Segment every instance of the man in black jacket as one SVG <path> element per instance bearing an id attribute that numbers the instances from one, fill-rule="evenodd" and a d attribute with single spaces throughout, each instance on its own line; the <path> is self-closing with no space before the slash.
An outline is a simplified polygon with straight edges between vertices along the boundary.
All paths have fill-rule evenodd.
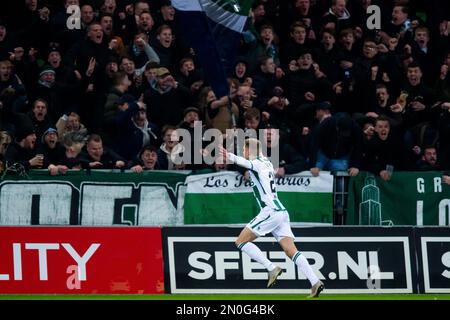
<path id="1" fill-rule="evenodd" d="M 183 118 L 183 110 L 187 107 L 186 103 L 190 98 L 190 91 L 185 87 L 176 81 L 167 68 L 162 67 L 157 70 L 157 81 L 152 83 L 150 88 L 144 94 L 144 103 L 151 108 L 149 108 L 149 118 L 153 120 L 157 126 L 161 128 L 165 125 L 178 125 Z"/>
<path id="2" fill-rule="evenodd" d="M 77 70 L 82 78 L 83 99 L 81 104 L 82 108 L 80 110 L 81 116 L 90 132 L 98 133 L 102 124 L 103 108 L 105 101 L 105 95 L 108 83 L 104 73 L 107 64 L 114 52 L 109 48 L 107 43 L 103 41 L 104 35 L 100 23 L 93 23 L 89 26 L 87 38 L 81 42 L 76 44 L 69 51 L 65 59 L 67 64 Z"/>
<path id="3" fill-rule="evenodd" d="M 27 124 L 17 130 L 14 141 L 10 144 L 6 152 L 5 157 L 5 161 L 8 167 L 17 163 L 23 166 L 27 170 L 34 168 L 42 168 L 43 164 L 43 157 L 36 155 L 35 149 L 36 135 L 32 126 Z"/>
<path id="4" fill-rule="evenodd" d="M 101 138 L 99 135 L 93 134 L 88 138 L 86 148 L 86 152 L 83 153 L 82 158 L 83 165 L 87 168 L 94 169 L 119 169 L 124 167 L 125 163 L 123 159 L 113 151 L 107 147 L 103 148 L 103 143 Z"/>
<path id="5" fill-rule="evenodd" d="M 313 176 L 318 176 L 320 170 L 341 171 L 348 171 L 351 176 L 356 176 L 359 172 L 361 156 L 362 140 L 362 132 L 354 120 L 347 113 L 339 113 L 324 120 L 315 131 L 312 140 L 312 151 L 310 157 L 310 162 L 312 167 L 310 170 Z"/>
<path id="6" fill-rule="evenodd" d="M 399 153 L 401 150 L 399 138 L 394 135 L 391 131 L 391 126 L 388 118 L 381 116 L 375 120 L 375 131 L 376 133 L 372 139 L 368 140 L 363 149 L 362 165 L 361 168 L 374 174 L 379 176 L 386 181 L 390 179 L 391 175 L 388 169 L 388 165 L 397 169 L 400 162 L 400 157 Z"/>

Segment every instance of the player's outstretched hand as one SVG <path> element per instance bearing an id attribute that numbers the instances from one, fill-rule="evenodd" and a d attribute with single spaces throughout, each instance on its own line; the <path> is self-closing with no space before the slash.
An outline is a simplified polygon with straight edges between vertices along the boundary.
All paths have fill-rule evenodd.
<path id="1" fill-rule="evenodd" d="M 227 150 L 221 146 L 219 146 L 219 154 L 221 158 L 222 156 L 223 162 L 224 163 L 228 162 L 227 161 Z"/>

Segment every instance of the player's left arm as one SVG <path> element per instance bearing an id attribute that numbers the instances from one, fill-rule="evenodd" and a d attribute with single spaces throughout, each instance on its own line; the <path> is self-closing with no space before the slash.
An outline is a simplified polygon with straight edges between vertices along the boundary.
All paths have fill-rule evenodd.
<path id="1" fill-rule="evenodd" d="M 252 162 L 242 157 L 236 155 L 227 151 L 224 147 L 220 147 L 219 151 L 225 163 L 227 162 L 227 161 L 235 164 L 241 167 L 252 170 L 254 169 L 253 166 Z"/>

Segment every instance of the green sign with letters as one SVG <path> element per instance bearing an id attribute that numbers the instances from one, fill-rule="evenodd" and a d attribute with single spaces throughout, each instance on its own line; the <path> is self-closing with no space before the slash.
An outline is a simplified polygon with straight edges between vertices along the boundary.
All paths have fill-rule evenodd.
<path id="1" fill-rule="evenodd" d="M 358 176 L 350 178 L 349 187 L 348 208 L 346 224 L 351 225 L 437 225 L 446 226 L 450 225 L 450 186 L 442 182 L 442 172 L 394 172 L 390 181 L 385 181 L 369 173 L 361 172 Z"/>

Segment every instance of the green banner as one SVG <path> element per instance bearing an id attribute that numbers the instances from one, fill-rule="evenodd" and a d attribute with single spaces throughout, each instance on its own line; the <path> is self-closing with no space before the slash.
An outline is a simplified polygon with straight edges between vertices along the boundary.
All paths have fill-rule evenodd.
<path id="1" fill-rule="evenodd" d="M 71 171 L 63 176 L 50 176 L 47 171 L 33 171 L 24 178 L 16 175 L 8 175 L 0 184 L 0 225 L 143 225 L 149 226 L 172 225 L 183 225 L 183 207 L 186 173 L 162 171 L 147 171 L 139 174 L 115 172 L 108 170 L 93 170 L 89 174 L 83 171 Z"/>
<path id="2" fill-rule="evenodd" d="M 188 177 L 184 208 L 185 216 L 185 224 L 237 224 L 248 223 L 260 211 L 253 194 L 250 182 L 243 180 L 243 176 L 234 172 L 222 172 L 220 173 L 198 175 Z M 279 198 L 283 204 L 289 211 L 291 222 L 319 224 L 332 224 L 333 211 L 332 204 L 333 176 L 323 171 L 319 177 L 313 177 L 308 173 L 303 173 L 287 176 L 276 180 Z"/>
<path id="3" fill-rule="evenodd" d="M 46 170 L 35 170 L 25 176 L 9 175 L 0 181 L 0 225 L 74 225 L 97 226 L 121 225 L 158 226 L 176 226 L 186 224 L 200 224 L 247 223 L 257 214 L 258 210 L 249 182 L 245 182 L 242 175 L 230 172 L 190 175 L 190 171 L 147 171 L 140 174 L 107 170 L 94 170 L 89 173 L 82 171 L 69 171 L 66 175 L 51 177 Z M 333 176 L 323 171 L 320 177 L 314 178 L 309 175 L 294 175 L 277 179 L 277 183 L 280 199 L 289 211 L 292 222 L 332 224 L 332 196 Z"/>
<path id="4" fill-rule="evenodd" d="M 369 173 L 361 172 L 358 176 L 350 178 L 349 186 L 348 209 L 346 224 L 353 225 L 450 225 L 450 186 L 441 182 L 442 172 L 395 172 L 389 181 L 385 181 Z"/>

